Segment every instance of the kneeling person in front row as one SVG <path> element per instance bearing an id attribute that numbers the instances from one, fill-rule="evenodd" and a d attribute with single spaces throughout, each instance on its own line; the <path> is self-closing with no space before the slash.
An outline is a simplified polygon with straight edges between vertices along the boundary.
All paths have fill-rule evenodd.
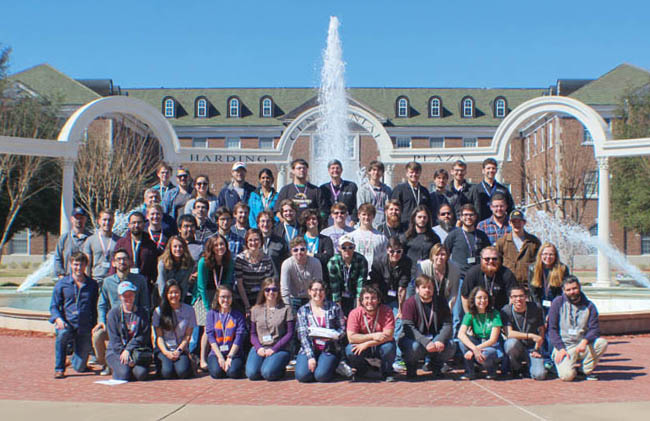
<path id="1" fill-rule="evenodd" d="M 143 309 L 138 308 L 134 305 L 137 288 L 130 281 L 122 281 L 118 287 L 118 293 L 121 305 L 110 310 L 107 316 L 107 327 L 109 339 L 106 355 L 106 361 L 113 373 L 113 379 L 129 381 L 133 376 L 138 381 L 146 380 L 148 375 L 148 367 L 151 362 L 152 353 L 150 345 L 150 335 L 149 318 Z M 148 357 L 141 359 L 133 352 L 137 350 L 147 350 Z"/>
<path id="2" fill-rule="evenodd" d="M 522 362 L 526 362 L 528 366 L 530 377 L 536 380 L 544 380 L 546 376 L 546 371 L 544 367 L 544 360 L 541 353 L 544 340 L 544 317 L 541 308 L 535 303 L 527 300 L 526 289 L 520 285 L 510 288 L 510 304 L 506 304 L 501 310 L 501 318 L 507 338 L 504 344 L 504 351 L 509 361 L 513 377 L 517 378 L 522 377 Z"/>
<path id="3" fill-rule="evenodd" d="M 378 290 L 373 287 L 367 286 L 362 289 L 360 296 L 360 305 L 351 311 L 348 317 L 347 334 L 349 343 L 346 349 L 346 355 L 351 366 L 356 369 L 358 374 L 362 375 L 369 370 L 369 359 L 380 360 L 380 367 L 382 378 L 390 383 L 395 380 L 393 375 L 392 368 L 396 352 L 396 346 L 393 337 L 395 322 L 392 309 L 386 305 L 381 304 Z"/>
<path id="4" fill-rule="evenodd" d="M 553 300 L 548 316 L 549 330 L 549 337 L 553 347 L 552 356 L 557 369 L 558 375 L 563 381 L 572 381 L 577 375 L 575 364 L 579 365 L 587 380 L 598 380 L 592 373 L 598 361 L 607 349 L 608 344 L 606 340 L 600 337 L 598 311 L 592 302 L 582 293 L 580 283 L 577 277 L 569 276 L 563 282 L 563 294 Z"/>
<path id="5" fill-rule="evenodd" d="M 412 378 L 416 377 L 417 363 L 427 355 L 431 358 L 430 364 L 435 377 L 440 376 L 442 365 L 454 355 L 456 347 L 452 340 L 452 332 L 451 313 L 447 301 L 440 295 L 435 295 L 433 281 L 428 275 L 420 275 L 415 279 L 416 294 L 404 302 L 402 310 L 403 333 L 399 341 L 399 345 L 407 368 L 407 377 Z"/>

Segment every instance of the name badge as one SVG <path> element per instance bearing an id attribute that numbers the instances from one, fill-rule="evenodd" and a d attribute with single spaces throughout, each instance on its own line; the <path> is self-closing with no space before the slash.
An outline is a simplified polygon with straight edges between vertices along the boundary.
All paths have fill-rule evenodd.
<path id="1" fill-rule="evenodd" d="M 229 350 L 229 346 L 226 344 L 224 344 L 219 346 L 219 350 L 222 352 L 227 352 Z"/>
<path id="2" fill-rule="evenodd" d="M 568 334 L 572 336 L 577 336 L 579 334 L 579 330 L 576 328 L 572 328 L 568 329 Z"/>
<path id="3" fill-rule="evenodd" d="M 262 342 L 265 343 L 271 343 L 273 340 L 272 335 L 264 335 L 262 338 Z"/>
<path id="4" fill-rule="evenodd" d="M 342 296 L 345 298 L 350 298 L 351 296 L 349 292 L 346 291 L 342 293 Z"/>
<path id="5" fill-rule="evenodd" d="M 392 289 L 388 291 L 388 296 L 392 297 L 396 297 L 397 295 L 397 291 L 396 291 Z"/>
<path id="6" fill-rule="evenodd" d="M 316 339 L 315 338 L 314 343 L 319 346 L 324 346 L 326 345 L 326 341 L 322 339 Z"/>
<path id="7" fill-rule="evenodd" d="M 137 274 L 139 274 L 139 268 L 135 267 L 137 268 L 132 268 L 130 269 L 130 273 Z"/>
<path id="8" fill-rule="evenodd" d="M 551 305 L 551 301 L 549 300 L 543 300 L 542 303 L 543 307 L 550 307 Z"/>
<path id="9" fill-rule="evenodd" d="M 110 262 L 105 261 L 101 263 L 101 267 L 104 268 L 110 268 Z"/>
<path id="10" fill-rule="evenodd" d="M 259 286 L 254 286 L 251 288 L 251 292 L 259 292 L 261 289 L 261 287 Z"/>
<path id="11" fill-rule="evenodd" d="M 476 262 L 476 258 L 474 257 L 468 257 L 467 259 L 467 263 L 470 264 L 475 264 Z"/>

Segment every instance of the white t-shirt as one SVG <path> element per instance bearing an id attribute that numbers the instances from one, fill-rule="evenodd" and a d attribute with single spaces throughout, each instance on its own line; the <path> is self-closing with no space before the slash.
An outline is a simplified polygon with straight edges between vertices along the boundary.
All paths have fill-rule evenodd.
<path id="1" fill-rule="evenodd" d="M 375 260 L 381 259 L 386 256 L 388 240 L 385 236 L 374 229 L 370 230 L 365 230 L 357 229 L 349 234 L 355 241 L 356 251 L 364 256 L 368 263 L 368 267 L 370 268 Z"/>

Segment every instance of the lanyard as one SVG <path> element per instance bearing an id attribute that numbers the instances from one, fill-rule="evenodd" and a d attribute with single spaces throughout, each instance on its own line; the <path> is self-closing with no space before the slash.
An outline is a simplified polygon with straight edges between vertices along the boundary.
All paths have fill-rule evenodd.
<path id="1" fill-rule="evenodd" d="M 464 229 L 461 228 L 461 231 L 464 237 L 466 244 L 467 244 L 470 255 L 474 255 L 476 244 L 476 234 L 474 234 L 474 245 L 472 246 Z"/>
<path id="2" fill-rule="evenodd" d="M 488 282 L 487 277 L 484 272 L 483 275 L 483 277 L 485 285 L 486 290 L 488 290 L 490 296 L 493 296 L 493 289 L 495 281 L 496 275 L 496 273 L 493 275 L 490 283 L 488 288 Z"/>
<path id="3" fill-rule="evenodd" d="M 98 233 L 98 237 L 102 250 L 102 254 L 105 260 L 109 261 L 110 259 L 110 252 L 112 244 L 112 237 L 109 237 L 108 244 L 108 246 L 105 246 L 102 237 L 101 233 Z"/>
<path id="4" fill-rule="evenodd" d="M 306 198 L 307 185 L 305 183 L 304 188 L 305 189 L 301 192 L 297 184 L 293 183 L 295 190 L 296 188 L 297 194 L 301 195 Z"/>
<path id="5" fill-rule="evenodd" d="M 269 210 L 269 204 L 273 196 L 273 190 L 270 191 L 265 201 L 265 199 L 264 194 L 262 190 L 260 190 L 260 195 L 264 210 Z"/>
<path id="6" fill-rule="evenodd" d="M 269 237 L 264 238 L 263 243 L 263 252 L 268 255 L 269 246 L 271 238 L 270 239 L 270 235 Z"/>
<path id="7" fill-rule="evenodd" d="M 312 304 L 311 306 L 311 303 L 309 304 L 310 308 L 311 314 L 310 314 L 313 324 L 319 327 L 323 327 L 326 328 L 327 326 L 327 319 L 325 309 L 323 309 L 324 314 L 322 318 L 317 318 L 314 314 Z"/>
<path id="8" fill-rule="evenodd" d="M 434 282 L 436 296 L 440 295 L 440 289 L 441 291 L 443 285 L 446 280 L 447 271 L 445 271 L 445 273 L 440 280 L 436 276 L 436 269 L 434 268 L 432 273 Z"/>
<path id="9" fill-rule="evenodd" d="M 388 238 L 392 238 L 393 236 L 393 234 L 387 222 L 384 223 L 385 227 L 385 228 L 388 234 Z M 396 229 L 396 233 L 398 232 Z"/>
<path id="10" fill-rule="evenodd" d="M 160 234 L 157 240 L 155 240 L 154 232 L 152 231 L 150 227 L 149 226 L 148 230 L 150 237 L 156 244 L 156 248 L 158 249 L 162 243 L 163 241 L 163 233 L 161 229 Z"/>
<path id="11" fill-rule="evenodd" d="M 312 239 L 306 235 L 305 233 L 304 238 L 307 244 L 308 253 L 309 252 L 315 255 L 318 251 L 319 245 L 319 239 L 320 238 L 316 237 Z"/>
<path id="12" fill-rule="evenodd" d="M 141 243 L 141 241 L 134 241 L 133 237 L 131 237 L 131 245 L 133 257 L 134 265 L 134 267 L 138 267 L 138 256 Z"/>
<path id="13" fill-rule="evenodd" d="M 222 318 L 222 313 L 220 312 L 219 311 L 218 316 L 219 320 L 221 324 L 221 329 L 216 330 L 215 335 L 215 339 L 219 342 L 226 342 L 226 340 L 225 333 L 228 321 L 232 318 L 231 317 L 230 312 L 229 312 L 225 314 L 225 319 Z M 221 330 L 221 338 L 218 333 Z"/>
<path id="14" fill-rule="evenodd" d="M 477 314 L 475 319 L 480 329 L 483 334 L 483 336 L 487 336 L 489 338 L 485 330 L 487 326 L 488 328 L 487 312 L 485 313 L 479 313 Z M 480 316 L 482 315 L 483 317 L 483 322 L 480 321 Z"/>
<path id="15" fill-rule="evenodd" d="M 164 198 L 165 194 L 169 188 L 161 184 L 160 187 L 160 191 L 161 199 Z"/>
<path id="16" fill-rule="evenodd" d="M 285 232 L 285 236 L 287 239 L 287 244 L 289 244 L 293 238 L 295 238 L 297 234 L 297 229 L 294 227 L 286 223 L 284 223 Z"/>
<path id="17" fill-rule="evenodd" d="M 344 286 L 344 290 L 349 292 L 349 282 L 352 266 L 352 264 L 348 265 L 347 266 L 344 262 L 343 266 Z"/>
<path id="18" fill-rule="evenodd" d="M 370 190 L 373 196 L 373 200 L 372 202 L 375 206 L 375 208 L 379 210 L 379 209 L 383 210 L 384 208 L 384 202 L 382 198 L 384 194 L 381 188 L 381 186 L 377 188 L 371 185 L 371 186 Z"/>
<path id="19" fill-rule="evenodd" d="M 431 324 L 433 320 L 434 313 L 433 306 L 433 299 L 431 302 L 431 308 L 429 318 L 427 321 L 426 313 L 423 312 L 423 317 L 426 327 L 427 331 L 425 332 L 429 333 L 430 331 Z M 423 305 L 424 308 L 424 303 L 422 303 Z"/>
<path id="20" fill-rule="evenodd" d="M 219 272 L 219 276 L 217 279 L 216 270 L 213 270 L 213 278 L 215 285 L 216 290 L 221 285 L 223 272 L 223 265 L 221 265 L 220 268 Z"/>
<path id="21" fill-rule="evenodd" d="M 571 327 L 571 328 L 576 329 L 578 328 L 578 324 L 579 312 L 577 309 L 574 316 L 574 312 L 574 305 L 570 303 L 569 312 L 569 316 Z"/>
<path id="22" fill-rule="evenodd" d="M 81 293 L 81 289 L 83 286 L 83 282 L 81 286 L 82 287 L 78 287 L 76 281 L 73 279 L 74 288 L 75 292 L 75 305 L 77 313 L 79 313 L 79 309 L 78 304 L 80 297 Z"/>
<path id="23" fill-rule="evenodd" d="M 373 334 L 376 328 L 379 314 L 379 308 L 378 310 L 377 308 L 372 330 L 371 332 L 370 327 L 366 318 L 366 316 L 365 311 L 363 314 L 363 318 L 368 334 Z"/>
<path id="24" fill-rule="evenodd" d="M 330 189 L 334 197 L 334 203 L 338 202 L 338 198 L 342 190 L 343 184 L 343 183 L 340 184 L 338 188 L 338 192 L 337 190 L 331 181 L 329 184 L 330 185 Z"/>
<path id="25" fill-rule="evenodd" d="M 416 206 L 419 206 L 420 202 L 420 195 L 421 193 L 419 184 L 418 183 L 417 190 L 417 195 L 415 189 L 412 187 L 410 183 L 407 183 L 416 201 Z"/>
<path id="26" fill-rule="evenodd" d="M 528 306 L 526 304 L 526 309 L 524 313 L 523 328 L 520 326 L 514 312 L 514 305 L 511 304 L 511 311 L 512 317 L 519 332 L 526 333 L 527 333 L 527 308 Z"/>
<path id="27" fill-rule="evenodd" d="M 486 185 L 485 181 L 482 181 L 481 184 L 486 194 L 491 198 L 492 196 L 495 192 L 497 187 L 497 183 L 495 182 L 493 186 L 492 186 L 489 191 L 486 187 Z"/>

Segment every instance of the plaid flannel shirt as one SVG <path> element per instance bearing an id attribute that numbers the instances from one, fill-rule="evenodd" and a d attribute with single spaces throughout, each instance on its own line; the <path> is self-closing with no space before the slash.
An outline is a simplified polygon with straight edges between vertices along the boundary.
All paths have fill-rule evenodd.
<path id="1" fill-rule="evenodd" d="M 332 301 L 339 302 L 343 293 L 348 291 L 353 298 L 359 296 L 363 287 L 367 283 L 368 275 L 368 264 L 366 258 L 360 253 L 354 252 L 351 264 L 350 274 L 348 281 L 348 285 L 344 285 L 345 278 L 344 275 L 344 262 L 341 255 L 337 253 L 327 263 Z"/>
<path id="2" fill-rule="evenodd" d="M 310 304 L 309 303 L 299 308 L 297 315 L 297 333 L 301 344 L 301 348 L 300 352 L 306 355 L 310 359 L 315 357 L 314 352 L 314 345 L 313 340 L 309 335 L 309 327 L 316 324 Z M 336 330 L 340 336 L 344 333 L 345 321 L 343 313 L 339 305 L 330 301 L 325 301 L 324 305 L 325 317 L 325 328 Z M 325 350 L 332 353 L 336 353 L 335 341 L 330 340 L 327 343 Z"/>

